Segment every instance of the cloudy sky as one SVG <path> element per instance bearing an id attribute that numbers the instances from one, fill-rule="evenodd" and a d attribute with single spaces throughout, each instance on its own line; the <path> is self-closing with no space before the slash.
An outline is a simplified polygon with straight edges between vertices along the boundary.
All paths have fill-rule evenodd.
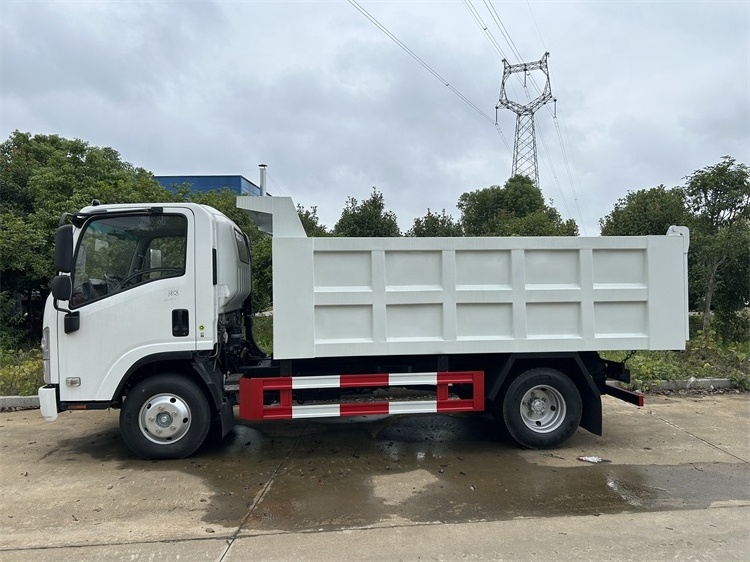
<path id="1" fill-rule="evenodd" d="M 158 174 L 240 174 L 257 183 L 259 162 L 269 165 L 269 191 L 308 206 L 316 205 L 323 221 L 332 227 L 349 195 L 362 200 L 377 186 L 404 231 L 429 208 L 458 215 L 455 205 L 461 193 L 505 182 L 511 172 L 515 114 L 503 109 L 498 112 L 499 133 L 494 124 L 503 66 L 499 50 L 512 63 L 537 60 L 547 51 L 558 115 L 543 107 L 536 115 L 541 189 L 566 218 L 573 217 L 586 235 L 598 235 L 598 222 L 628 190 L 683 184 L 683 177 L 728 155 L 750 165 L 750 2 L 569 2 L 533 1 L 358 2 L 368 13 L 478 109 L 473 108 L 431 74 L 346 0 L 323 2 L 30 1 L 0 0 L 1 67 L 0 136 L 4 141 L 13 130 L 83 139 L 96 146 L 112 146 L 128 161 Z M 508 96 L 526 104 L 523 84 L 515 76 Z"/>

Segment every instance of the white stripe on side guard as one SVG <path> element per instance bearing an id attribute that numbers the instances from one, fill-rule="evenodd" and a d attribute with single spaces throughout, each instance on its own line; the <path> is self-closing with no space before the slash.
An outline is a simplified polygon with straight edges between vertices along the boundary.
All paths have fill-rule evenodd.
<path id="1" fill-rule="evenodd" d="M 431 373 L 397 373 L 389 374 L 389 385 L 393 386 L 410 385 L 437 385 L 437 375 L 436 371 Z"/>
<path id="2" fill-rule="evenodd" d="M 333 388 L 340 388 L 340 376 L 336 375 L 327 375 L 325 376 L 309 376 L 292 377 L 292 388 L 296 390 L 299 389 L 310 389 Z"/>
<path id="3" fill-rule="evenodd" d="M 389 413 L 392 414 L 419 413 L 437 413 L 437 401 L 406 401 L 402 402 L 389 402 Z"/>
<path id="4" fill-rule="evenodd" d="M 339 404 L 323 404 L 319 405 L 310 405 L 292 406 L 292 419 L 309 418 L 340 417 L 340 408 Z"/>

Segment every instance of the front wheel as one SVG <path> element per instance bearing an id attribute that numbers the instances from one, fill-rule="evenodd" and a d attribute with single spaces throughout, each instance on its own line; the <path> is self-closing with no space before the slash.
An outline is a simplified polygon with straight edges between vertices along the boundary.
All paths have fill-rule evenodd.
<path id="1" fill-rule="evenodd" d="M 197 450 L 206 438 L 211 420 L 211 414 L 207 398 L 196 384 L 183 376 L 172 374 L 166 374 L 150 378 L 140 382 L 130 391 L 124 400 L 120 414 L 120 428 L 123 439 L 128 448 L 139 457 L 147 459 L 173 459 L 187 457 Z"/>
<path id="2" fill-rule="evenodd" d="M 559 446 L 574 434 L 580 423 L 582 412 L 582 401 L 576 385 L 566 376 L 557 370 L 546 368 L 537 368 L 521 373 L 509 386 L 502 402 L 502 419 L 510 435 L 521 445 L 533 449 L 543 449 Z"/>

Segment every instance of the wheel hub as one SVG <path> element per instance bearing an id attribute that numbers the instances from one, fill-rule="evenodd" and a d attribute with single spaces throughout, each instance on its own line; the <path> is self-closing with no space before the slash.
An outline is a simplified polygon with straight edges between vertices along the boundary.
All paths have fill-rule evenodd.
<path id="1" fill-rule="evenodd" d="M 561 393 L 556 389 L 550 386 L 537 386 L 528 390 L 523 396 L 520 407 L 521 418 L 526 427 L 537 433 L 548 433 L 557 429 L 564 421 L 566 414 L 566 403 Z"/>
<path id="2" fill-rule="evenodd" d="M 164 428 L 168 427 L 171 423 L 173 419 L 172 415 L 166 412 L 159 414 L 156 418 L 156 422 L 160 427 Z"/>
<path id="3" fill-rule="evenodd" d="M 184 437 L 190 427 L 191 419 L 190 410 L 186 402 L 178 396 L 170 394 L 160 394 L 152 397 L 144 403 L 139 415 L 139 426 L 144 436 L 154 443 L 161 444 L 175 442 Z"/>
<path id="4" fill-rule="evenodd" d="M 530 404 L 530 410 L 533 414 L 538 415 L 543 415 L 546 413 L 547 407 L 543 399 L 535 398 Z"/>

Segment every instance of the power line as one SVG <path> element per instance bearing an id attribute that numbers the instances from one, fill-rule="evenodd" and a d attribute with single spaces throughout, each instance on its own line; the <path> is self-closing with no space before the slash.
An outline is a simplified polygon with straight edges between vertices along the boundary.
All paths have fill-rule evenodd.
<path id="1" fill-rule="evenodd" d="M 502 49 L 486 25 L 477 11 L 472 4 L 470 0 L 463 0 L 464 4 L 490 43 L 493 48 L 500 58 L 507 58 Z"/>
<path id="2" fill-rule="evenodd" d="M 545 163 L 550 170 L 556 190 L 559 194 L 562 201 L 563 208 L 568 216 L 572 216 L 569 209 L 566 198 L 554 166 L 553 158 L 552 159 L 544 136 L 540 134 L 539 136 L 546 158 Z"/>
<path id="3" fill-rule="evenodd" d="M 501 60 L 504 60 L 508 58 L 505 54 L 494 36 L 485 23 L 481 16 L 471 2 L 471 0 L 462 0 L 465 6 L 474 19 L 480 29 L 490 43 L 493 49 Z M 510 86 L 514 97 L 518 97 L 512 82 Z M 520 77 L 518 77 L 519 81 L 523 82 Z"/>
<path id="4" fill-rule="evenodd" d="M 533 10 L 529 1 L 527 0 L 527 4 L 533 21 L 539 37 L 545 50 L 547 50 L 547 48 L 536 19 Z"/>
<path id="5" fill-rule="evenodd" d="M 586 227 L 584 220 L 584 216 L 580 206 L 576 188 L 572 177 L 570 177 L 572 192 L 573 190 L 574 200 L 579 216 L 581 219 L 581 227 L 584 235 L 587 235 Z M 571 146 L 570 137 L 569 138 L 567 127 L 564 118 L 562 119 L 563 125 L 563 129 L 568 146 Z M 573 168 L 577 176 L 578 173 L 578 169 L 573 160 Z M 557 118 L 555 114 L 555 123 L 559 133 L 559 126 Z M 573 153 L 571 150 L 571 161 L 573 158 Z M 568 174 L 570 175 L 570 169 L 568 166 Z M 561 146 L 564 146 L 561 138 Z M 566 167 L 568 165 L 566 159 Z"/>
<path id="6" fill-rule="evenodd" d="M 272 183 L 276 191 L 279 195 L 286 196 L 288 195 L 274 180 L 272 176 L 266 170 L 266 176 L 268 180 Z"/>
<path id="7" fill-rule="evenodd" d="M 586 227 L 583 213 L 580 206 L 575 182 L 571 173 L 570 164 L 565 146 L 566 143 L 561 134 L 557 111 L 557 105 L 555 102 L 555 109 L 553 115 L 554 122 L 564 161 L 568 178 L 573 196 L 575 207 L 581 222 L 582 234 L 587 235 Z M 529 1 L 527 0 L 527 5 L 539 37 L 546 50 L 546 45 L 537 21 L 532 7 Z M 563 128 L 568 147 L 572 146 L 570 140 L 565 122 L 563 118 Z M 577 168 L 574 161 L 573 166 L 577 173 Z M 573 158 L 573 152 L 571 149 L 571 161 Z"/>
<path id="8" fill-rule="evenodd" d="M 410 49 L 373 16 L 354 0 L 348 0 L 350 4 L 393 41 L 419 64 L 456 95 L 465 103 L 485 119 L 495 126 L 509 152 L 511 151 L 510 146 L 507 140 L 501 130 L 497 125 L 495 120 L 481 109 L 447 81 L 419 56 Z"/>
<path id="9" fill-rule="evenodd" d="M 519 51 L 516 47 L 500 18 L 491 2 L 488 2 L 488 0 L 484 0 L 484 3 L 493 19 L 500 30 L 503 36 L 510 47 L 512 51 L 517 58 L 518 62 L 522 62 L 523 59 Z"/>

